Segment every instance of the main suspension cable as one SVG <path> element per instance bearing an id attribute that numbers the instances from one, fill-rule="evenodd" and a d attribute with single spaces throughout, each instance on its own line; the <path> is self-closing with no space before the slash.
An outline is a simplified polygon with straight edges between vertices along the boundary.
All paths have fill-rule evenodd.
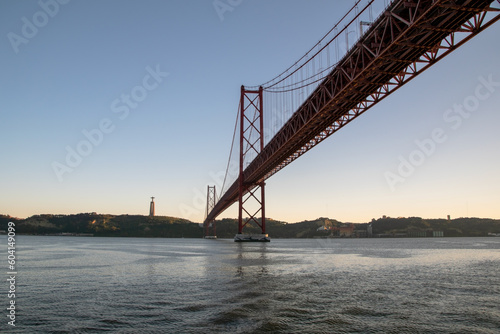
<path id="1" fill-rule="evenodd" d="M 332 31 L 336 30 L 341 23 L 355 10 L 356 10 L 358 5 L 362 0 L 357 0 L 353 6 L 323 37 L 308 51 L 298 60 L 284 71 L 272 79 L 268 81 L 261 85 L 265 90 L 272 88 L 289 78 L 300 70 L 309 63 L 335 40 L 354 22 L 359 18 L 359 17 L 366 9 L 371 8 L 371 6 L 375 0 L 370 0 L 362 10 L 358 12 L 352 20 L 332 38 L 326 43 L 321 47 L 321 43 L 332 33 Z M 312 55 L 309 59 L 305 61 L 299 66 L 300 62 L 308 56 L 317 46 L 320 46 L 319 50 Z M 319 74 L 315 74 L 317 75 L 308 76 L 307 80 L 314 77 Z M 294 70 L 289 73 L 294 67 L 296 67 Z M 307 84 L 301 87 L 311 85 Z M 319 79 L 314 82 L 320 81 Z M 297 89 L 301 88 L 299 86 Z M 254 88 L 259 86 L 255 86 Z"/>
<path id="2" fill-rule="evenodd" d="M 299 70 L 308 63 L 320 52 L 334 40 L 339 34 L 338 34 L 332 39 L 319 51 L 312 57 L 297 68 L 291 73 L 287 75 L 283 78 L 277 82 L 269 86 L 268 85 L 284 75 L 289 71 L 296 66 L 314 50 L 324 40 L 330 35 L 333 30 L 337 28 L 342 21 L 353 11 L 362 0 L 357 0 L 351 9 L 339 20 L 337 24 L 326 33 L 318 42 L 299 59 L 295 63 L 289 67 L 284 71 L 272 79 L 268 81 L 261 85 L 265 88 L 270 88 L 278 84 L 284 80 L 288 78 Z M 367 6 L 372 5 L 370 4 L 376 0 L 371 0 Z"/>
<path id="3" fill-rule="evenodd" d="M 233 150 L 236 134 L 237 128 L 240 112 L 241 105 L 238 109 L 235 125 L 233 135 L 231 147 L 228 161 L 224 178 L 222 186 L 219 197 L 217 200 L 217 201 L 221 199 L 223 192 L 224 194 L 224 189 L 230 165 Z"/>

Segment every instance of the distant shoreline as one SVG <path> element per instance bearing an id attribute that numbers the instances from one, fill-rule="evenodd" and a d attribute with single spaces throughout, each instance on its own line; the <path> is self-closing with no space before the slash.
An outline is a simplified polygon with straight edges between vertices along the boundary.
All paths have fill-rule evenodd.
<path id="1" fill-rule="evenodd" d="M 277 221 L 270 218 L 266 218 L 266 231 L 272 239 L 311 238 L 390 238 L 461 237 L 493 237 L 500 236 L 500 220 L 485 218 L 425 219 L 418 217 L 402 217 L 394 218 L 385 216 L 366 223 L 351 223 L 323 217 L 318 219 L 290 224 L 286 222 Z M 49 214 L 35 215 L 25 219 L 20 219 L 5 215 L 0 215 L 0 231 L 6 231 L 8 222 L 14 222 L 16 226 L 16 234 L 29 235 L 101 237 L 136 237 L 159 238 L 202 238 L 205 232 L 202 224 L 196 223 L 180 218 L 164 216 L 121 215 L 98 214 L 94 212 L 69 215 L 55 215 Z M 215 220 L 218 238 L 233 238 L 237 231 L 237 219 L 227 219 Z M 243 233 L 251 234 L 260 233 L 260 228 L 249 223 L 244 229 Z"/>

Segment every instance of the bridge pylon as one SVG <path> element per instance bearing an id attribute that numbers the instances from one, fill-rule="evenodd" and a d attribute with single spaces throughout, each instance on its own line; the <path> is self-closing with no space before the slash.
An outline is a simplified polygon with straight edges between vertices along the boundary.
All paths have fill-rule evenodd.
<path id="1" fill-rule="evenodd" d="M 212 211 L 215 206 L 216 202 L 216 189 L 215 185 L 213 186 L 207 186 L 207 203 L 206 214 L 208 217 L 208 214 Z M 213 239 L 217 238 L 216 233 L 216 224 L 215 219 L 207 220 L 209 219 L 205 220 L 205 233 L 204 237 L 207 239 Z"/>
<path id="2" fill-rule="evenodd" d="M 263 179 L 257 182 L 247 182 L 245 178 L 245 165 L 251 162 L 250 160 L 258 155 L 264 149 L 264 129 L 263 106 L 263 88 L 261 87 L 257 90 L 248 90 L 241 86 L 240 107 L 240 138 L 239 186 L 239 196 L 238 233 L 235 237 L 234 241 L 270 241 L 266 233 L 265 210 L 265 183 Z M 243 228 L 251 221 L 261 228 L 261 234 L 243 235 Z"/>

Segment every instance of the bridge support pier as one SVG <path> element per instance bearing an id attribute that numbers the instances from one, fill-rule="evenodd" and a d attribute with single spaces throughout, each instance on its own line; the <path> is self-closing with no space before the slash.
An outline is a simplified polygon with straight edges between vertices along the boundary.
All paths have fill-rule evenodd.
<path id="1" fill-rule="evenodd" d="M 238 233 L 235 238 L 235 241 L 270 241 L 266 233 L 265 216 L 265 182 L 262 180 L 255 183 L 248 183 L 244 172 L 245 166 L 263 150 L 264 146 L 263 101 L 263 88 L 261 87 L 257 90 L 248 90 L 241 86 L 240 107 L 240 152 L 239 175 L 239 198 Z M 248 235 L 243 234 L 243 229 L 249 222 L 253 222 L 262 229 L 260 234 Z M 247 218 L 243 218 L 244 214 Z"/>

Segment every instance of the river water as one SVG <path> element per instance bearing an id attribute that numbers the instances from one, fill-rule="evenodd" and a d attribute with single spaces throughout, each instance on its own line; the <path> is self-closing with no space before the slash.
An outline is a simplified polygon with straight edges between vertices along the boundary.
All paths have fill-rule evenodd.
<path id="1" fill-rule="evenodd" d="M 268 243 L 235 243 L 230 240 L 114 238 L 18 236 L 16 246 L 17 264 L 16 291 L 16 328 L 9 327 L 4 315 L 0 329 L 22 333 L 94 333 L 104 331 L 122 333 L 498 333 L 500 326 L 500 238 L 350 239 L 275 239 Z M 7 307 L 7 297 L 3 294 L 4 303 Z M 3 290 L 9 290 L 6 282 Z"/>

